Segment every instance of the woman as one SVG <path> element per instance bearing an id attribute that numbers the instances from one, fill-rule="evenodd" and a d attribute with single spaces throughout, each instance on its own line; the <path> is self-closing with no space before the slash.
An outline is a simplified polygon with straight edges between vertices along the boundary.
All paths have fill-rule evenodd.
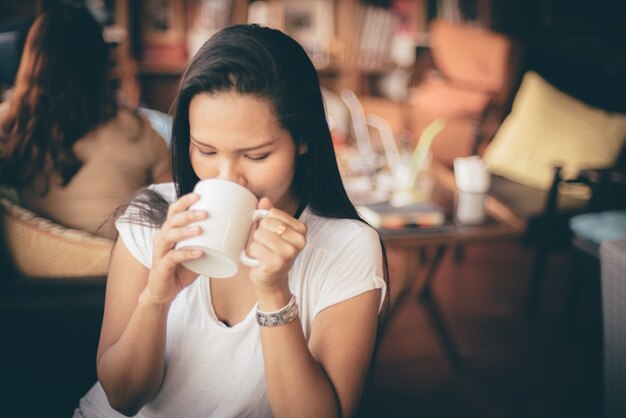
<path id="1" fill-rule="evenodd" d="M 127 196 L 148 184 L 171 180 L 167 145 L 146 120 L 129 111 L 118 107 L 109 75 L 109 49 L 102 36 L 102 29 L 85 8 L 68 6 L 50 10 L 36 19 L 28 34 L 14 87 L 7 102 L 0 105 L 0 167 L 4 183 L 18 190 L 23 205 L 34 212 L 66 226 L 109 237 L 115 234 L 114 228 L 99 228 Z"/>
<path id="2" fill-rule="evenodd" d="M 117 412 L 144 417 L 169 416 L 261 417 L 272 416 L 351 416 L 356 412 L 375 344 L 378 316 L 386 291 L 382 248 L 376 231 L 360 220 L 340 181 L 316 71 L 303 49 L 283 32 L 253 25 L 236 25 L 218 32 L 197 53 L 183 77 L 175 109 L 172 143 L 174 183 L 159 185 L 140 195 L 116 224 L 120 235 L 112 256 L 97 363 L 99 381 L 81 400 L 74 417 L 118 417 Z M 207 216 L 206 212 L 187 210 L 199 197 L 191 191 L 199 179 L 220 178 L 244 185 L 260 199 L 259 207 L 270 211 L 253 234 L 246 252 L 261 262 L 258 268 L 241 267 L 232 279 L 211 279 L 192 273 L 180 264 L 201 255 L 191 250 L 175 249 L 176 242 L 202 232 L 189 224 Z M 269 313 L 280 319 L 277 326 L 267 326 Z"/>

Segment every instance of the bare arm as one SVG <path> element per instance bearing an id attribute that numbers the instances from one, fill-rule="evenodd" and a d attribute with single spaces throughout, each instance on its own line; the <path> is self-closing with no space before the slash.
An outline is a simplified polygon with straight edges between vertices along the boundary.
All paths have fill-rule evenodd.
<path id="1" fill-rule="evenodd" d="M 155 235 L 152 265 L 150 270 L 139 263 L 119 238 L 114 249 L 108 279 L 103 323 L 97 358 L 98 377 L 112 407 L 125 414 L 133 415 L 155 396 L 163 380 L 167 318 L 170 306 L 178 293 L 197 279 L 197 275 L 181 267 L 180 263 L 200 256 L 201 252 L 173 248 L 175 243 L 183 238 L 199 234 L 199 228 L 186 228 L 190 222 L 206 217 L 206 213 L 187 211 L 189 205 L 197 200 L 197 195 L 191 194 L 182 197 L 170 206 L 166 222 Z"/>
<path id="2" fill-rule="evenodd" d="M 275 416 L 348 417 L 356 412 L 373 350 L 376 335 L 378 308 L 381 295 L 380 290 L 372 290 L 327 308 L 318 314 L 314 322 L 308 346 L 299 319 L 277 327 L 262 327 L 260 331 L 270 405 Z M 263 311 L 276 311 L 287 304 L 291 296 L 287 281 L 287 274 L 296 256 L 306 244 L 306 226 L 284 212 L 272 209 L 269 216 L 262 220 L 254 234 L 249 253 L 261 261 L 261 267 L 251 270 L 251 278 L 256 290 L 259 309 Z M 270 206 L 267 200 L 263 199 L 259 206 Z"/>
<path id="3" fill-rule="evenodd" d="M 98 350 L 97 363 L 98 378 L 104 389 L 112 407 L 126 414 L 134 414 L 151 398 L 156 394 L 163 377 L 167 308 L 144 302 L 140 296 L 146 285 L 149 271 L 131 255 L 122 241 L 118 240 L 114 249 L 107 283 L 106 298 L 103 323 Z"/>
<path id="4" fill-rule="evenodd" d="M 282 326 L 261 328 L 261 338 L 263 349 L 269 398 L 275 416 L 324 417 L 350 417 L 356 413 L 370 362 L 376 336 L 377 317 L 380 294 L 380 290 L 373 290 L 330 307 L 319 313 L 315 320 L 310 341 L 307 348 L 299 319 Z"/>

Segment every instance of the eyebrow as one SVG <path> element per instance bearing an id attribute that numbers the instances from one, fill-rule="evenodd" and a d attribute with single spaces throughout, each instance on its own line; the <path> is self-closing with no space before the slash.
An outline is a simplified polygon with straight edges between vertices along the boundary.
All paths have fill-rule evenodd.
<path id="1" fill-rule="evenodd" d="M 270 140 L 270 141 L 250 147 L 243 148 L 236 150 L 239 152 L 245 152 L 254 151 L 272 145 L 277 141 L 275 140 Z M 192 136 L 190 134 L 190 139 L 195 145 L 200 146 L 215 148 L 214 146 L 199 141 Z"/>

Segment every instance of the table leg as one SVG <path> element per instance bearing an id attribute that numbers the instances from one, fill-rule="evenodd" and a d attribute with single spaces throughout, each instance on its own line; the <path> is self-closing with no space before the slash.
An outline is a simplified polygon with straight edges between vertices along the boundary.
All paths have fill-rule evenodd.
<path id="1" fill-rule="evenodd" d="M 426 314 L 447 359 L 456 373 L 461 373 L 463 369 L 461 358 L 454 342 L 443 319 L 439 305 L 432 291 L 432 285 L 442 261 L 448 249 L 447 245 L 443 244 L 436 247 L 435 252 L 432 258 L 415 257 L 415 254 L 405 253 L 404 266 L 405 279 L 397 298 L 390 308 L 387 318 L 387 324 L 393 317 L 399 308 L 408 297 L 425 308 Z"/>
<path id="2" fill-rule="evenodd" d="M 382 337 L 387 329 L 386 324 L 390 323 L 397 313 L 399 308 L 414 294 L 413 289 L 417 280 L 416 278 L 420 270 L 420 266 L 423 261 L 421 253 L 417 258 L 413 250 L 401 249 L 394 249 L 393 255 L 391 250 L 388 251 L 389 262 L 394 264 L 394 268 L 393 277 L 397 279 L 403 279 L 398 283 L 394 283 L 394 286 L 389 289 L 390 293 L 391 301 L 389 308 L 385 315 L 384 322 L 382 329 Z"/>
<path id="3" fill-rule="evenodd" d="M 448 247 L 444 243 L 436 247 L 435 253 L 433 258 L 429 260 L 422 272 L 417 276 L 411 293 L 414 299 L 419 298 L 425 291 L 429 291 L 433 281 L 440 266 Z"/>
<path id="4" fill-rule="evenodd" d="M 434 331 L 443 349 L 448 360 L 456 373 L 462 372 L 463 368 L 461 358 L 454 342 L 443 319 L 440 308 L 432 289 L 432 284 L 444 257 L 448 249 L 447 245 L 443 244 L 436 247 L 434 256 L 428 265 L 427 265 L 421 280 L 416 280 L 417 285 L 414 289 L 414 300 L 423 305 L 426 310 L 427 316 Z"/>
<path id="5" fill-rule="evenodd" d="M 450 334 L 444 320 L 443 320 L 438 303 L 430 288 L 426 288 L 421 294 L 419 300 L 425 308 L 427 313 L 428 318 L 439 341 L 444 350 L 447 359 L 457 374 L 462 373 L 463 369 L 463 365 L 455 343 Z"/>

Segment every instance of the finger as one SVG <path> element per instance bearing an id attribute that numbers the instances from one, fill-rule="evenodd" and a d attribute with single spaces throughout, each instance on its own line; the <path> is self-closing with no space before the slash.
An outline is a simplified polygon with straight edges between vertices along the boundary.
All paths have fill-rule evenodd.
<path id="1" fill-rule="evenodd" d="M 199 235 L 202 233 L 202 227 L 198 225 L 188 225 L 184 227 L 176 228 L 172 228 L 164 225 L 158 233 L 154 235 L 153 246 L 153 254 L 159 257 L 163 256 L 170 250 L 180 241 L 184 239 Z"/>
<path id="2" fill-rule="evenodd" d="M 204 254 L 202 250 L 198 249 L 177 249 L 169 252 L 165 258 L 170 262 L 174 264 L 179 264 L 187 261 L 196 259 L 201 258 Z"/>
<path id="3" fill-rule="evenodd" d="M 260 261 L 261 266 L 264 270 L 269 271 L 278 271 L 286 264 L 284 259 L 278 254 L 266 245 L 263 243 L 254 240 L 251 244 L 248 250 L 250 256 Z"/>
<path id="4" fill-rule="evenodd" d="M 192 209 L 181 212 L 172 214 L 167 220 L 163 227 L 168 229 L 173 228 L 183 227 L 188 225 L 193 222 L 197 222 L 206 219 L 209 215 L 207 211 L 198 209 Z"/>
<path id="5" fill-rule="evenodd" d="M 169 206 L 167 216 L 168 219 L 176 213 L 182 212 L 187 210 L 192 204 L 196 202 L 200 199 L 200 195 L 192 192 L 183 196 L 171 204 Z"/>
<path id="6" fill-rule="evenodd" d="M 269 209 L 269 213 L 266 219 L 273 218 L 277 219 L 296 231 L 302 234 L 306 234 L 307 229 L 304 223 L 292 217 L 292 216 L 285 212 L 275 208 Z"/>
<path id="7" fill-rule="evenodd" d="M 203 230 L 200 225 L 190 225 L 180 228 L 175 228 L 164 231 L 162 239 L 166 245 L 174 246 L 179 242 L 185 239 L 200 235 L 201 235 Z"/>
<path id="8" fill-rule="evenodd" d="M 258 206 L 256 207 L 259 209 L 264 209 L 269 210 L 273 208 L 274 207 L 270 199 L 266 197 L 263 197 L 259 202 Z"/>
<path id="9" fill-rule="evenodd" d="M 268 216 L 260 226 L 260 229 L 272 233 L 281 240 L 283 240 L 294 246 L 299 250 L 303 249 L 306 241 L 305 235 L 294 229 L 290 226 L 277 218 Z"/>
<path id="10" fill-rule="evenodd" d="M 297 247 L 291 242 L 278 236 L 274 233 L 263 228 L 259 228 L 253 235 L 253 242 L 264 245 L 264 246 L 284 260 L 289 260 L 295 258 L 301 249 Z"/>
<path id="11" fill-rule="evenodd" d="M 184 263 L 184 262 L 197 259 L 203 256 L 202 250 L 194 249 L 179 249 L 177 250 L 172 250 L 165 254 L 153 268 L 158 274 L 162 274 L 169 275 L 173 273 L 177 265 Z"/>

